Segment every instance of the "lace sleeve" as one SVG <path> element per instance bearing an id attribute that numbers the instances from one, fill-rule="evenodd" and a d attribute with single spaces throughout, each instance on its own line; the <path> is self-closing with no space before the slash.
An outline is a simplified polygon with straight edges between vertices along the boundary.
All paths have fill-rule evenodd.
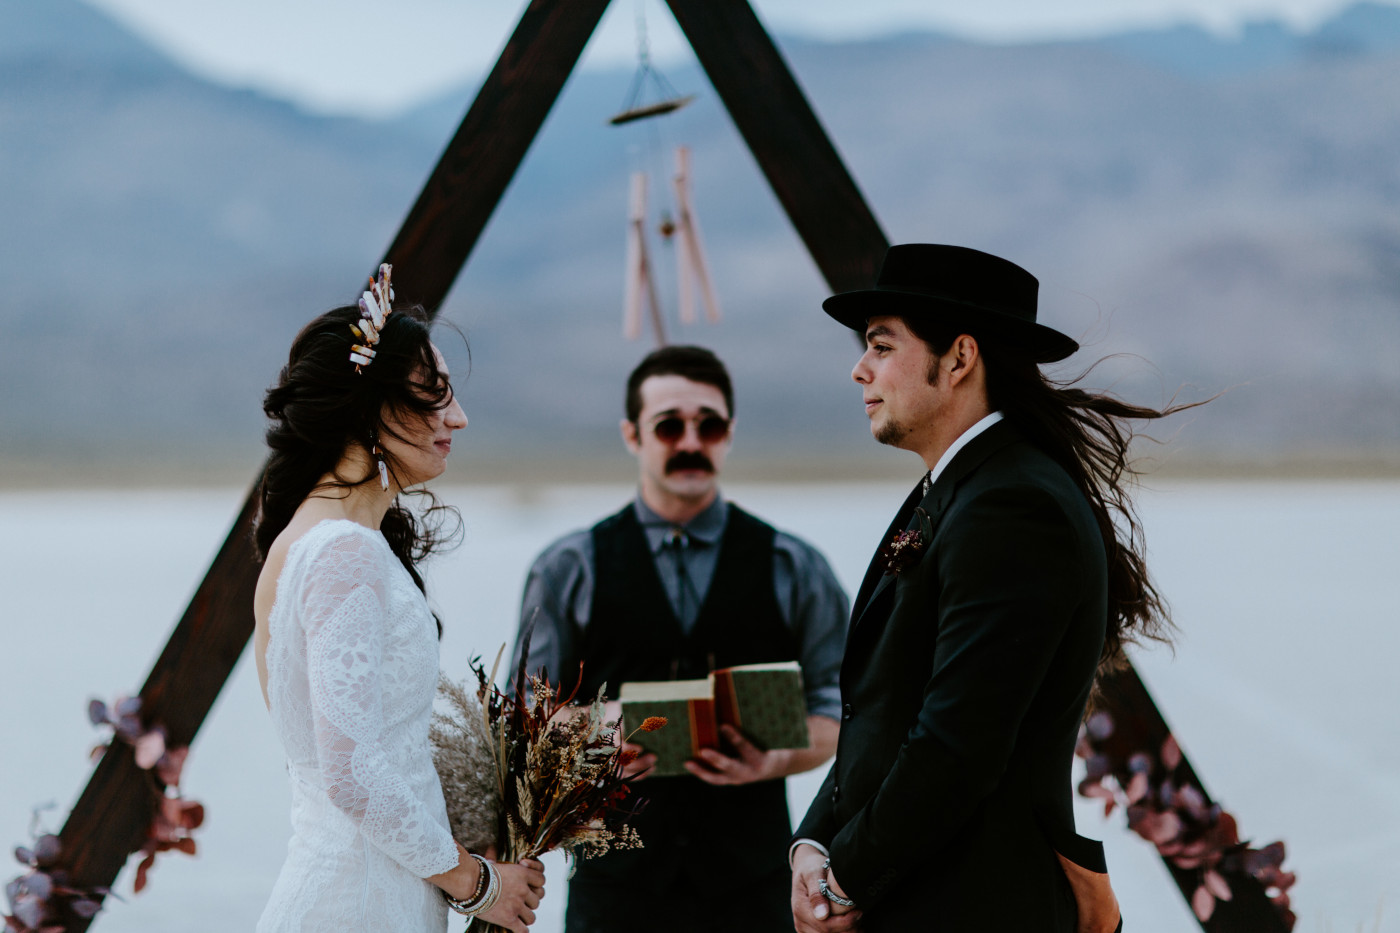
<path id="1" fill-rule="evenodd" d="M 386 679 L 384 634 L 387 622 L 385 557 L 382 544 L 358 532 L 333 538 L 309 562 L 303 596 L 302 618 L 306 633 L 311 707 L 321 782 L 330 801 L 359 825 L 366 839 L 420 878 L 447 871 L 458 863 L 457 849 L 448 829 L 440 824 L 394 766 L 383 741 L 385 729 L 383 694 Z"/>

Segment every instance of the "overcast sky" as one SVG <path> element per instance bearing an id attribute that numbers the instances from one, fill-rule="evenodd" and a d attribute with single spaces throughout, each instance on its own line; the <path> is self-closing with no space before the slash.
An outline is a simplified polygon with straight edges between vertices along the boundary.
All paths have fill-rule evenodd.
<path id="1" fill-rule="evenodd" d="M 483 72 L 491 64 L 525 5 L 520 0 L 242 0 L 86 0 L 110 12 L 194 70 L 214 79 L 254 87 L 323 112 L 386 114 Z M 835 38 L 877 35 L 909 28 L 933 29 L 1000 41 L 1087 35 L 1121 28 L 1191 22 L 1228 34 L 1249 19 L 1280 19 L 1307 28 L 1346 5 L 1344 0 L 976 0 L 753 0 L 760 16 L 773 31 Z M 584 67 L 599 67 L 635 61 L 638 10 L 644 5 L 653 54 L 662 64 L 684 52 L 678 30 L 661 0 L 614 0 L 585 57 Z"/>

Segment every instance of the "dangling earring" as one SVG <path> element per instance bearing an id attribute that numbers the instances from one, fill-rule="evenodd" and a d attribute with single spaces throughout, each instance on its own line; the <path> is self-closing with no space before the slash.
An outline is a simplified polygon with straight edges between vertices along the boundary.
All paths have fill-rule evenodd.
<path id="1" fill-rule="evenodd" d="M 376 458 L 378 471 L 382 489 L 388 491 L 390 486 L 387 467 L 380 449 L 376 441 L 372 447 L 372 454 Z"/>

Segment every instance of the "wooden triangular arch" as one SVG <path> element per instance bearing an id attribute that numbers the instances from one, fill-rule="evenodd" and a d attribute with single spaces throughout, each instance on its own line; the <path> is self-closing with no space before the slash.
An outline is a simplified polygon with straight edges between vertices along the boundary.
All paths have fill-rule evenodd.
<path id="1" fill-rule="evenodd" d="M 382 260 L 393 263 L 401 298 L 437 312 L 608 6 L 610 0 L 531 0 L 506 46 Z M 870 286 L 889 242 L 782 58 L 746 0 L 667 0 L 669 7 L 793 225 L 833 292 Z M 164 724 L 170 745 L 190 744 L 253 633 L 253 595 L 258 569 L 250 538 L 257 498 L 251 494 L 141 690 L 143 720 Z M 131 747 L 116 742 L 98 764 L 61 832 L 63 862 L 74 884 L 86 889 L 111 885 L 131 853 L 140 847 L 152 817 L 151 774 L 136 768 Z M 1118 728 L 1112 740 L 1124 750 L 1159 747 L 1170 731 L 1137 675 L 1130 667 L 1104 691 Z M 1231 874 L 1234 900 L 1220 903 L 1204 928 L 1211 933 L 1282 933 L 1285 928 L 1257 880 L 1246 874 Z M 1196 887 L 1195 875 L 1167 865 L 1187 898 Z M 61 918 L 69 931 L 86 931 L 90 921 L 70 914 Z"/>

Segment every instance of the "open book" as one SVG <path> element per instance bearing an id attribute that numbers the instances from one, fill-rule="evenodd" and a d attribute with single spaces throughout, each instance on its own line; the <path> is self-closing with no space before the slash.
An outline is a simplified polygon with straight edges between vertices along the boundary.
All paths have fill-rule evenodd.
<path id="1" fill-rule="evenodd" d="M 632 740 L 659 758 L 651 776 L 688 775 L 682 763 L 696 756 L 701 748 L 722 748 L 719 724 L 731 724 L 761 749 L 806 748 L 809 744 L 801 669 L 796 661 L 730 667 L 716 671 L 704 680 L 623 683 L 620 694 L 625 729 L 632 730 L 648 716 L 665 716 L 668 721 L 665 728 L 649 733 L 638 733 Z"/>

